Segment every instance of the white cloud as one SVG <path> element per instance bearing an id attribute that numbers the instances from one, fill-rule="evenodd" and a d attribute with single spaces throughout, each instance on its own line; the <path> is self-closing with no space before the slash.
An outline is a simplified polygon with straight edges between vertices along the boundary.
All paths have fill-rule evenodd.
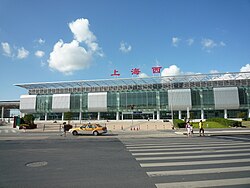
<path id="1" fill-rule="evenodd" d="M 179 43 L 180 43 L 181 39 L 177 37 L 173 37 L 172 40 L 172 44 L 174 47 L 178 47 Z"/>
<path id="2" fill-rule="evenodd" d="M 45 42 L 45 40 L 40 38 L 39 40 L 38 38 L 37 42 L 40 44 L 44 44 Z"/>
<path id="3" fill-rule="evenodd" d="M 42 58 L 45 54 L 43 51 L 39 50 L 35 52 L 35 56 L 39 58 Z"/>
<path id="4" fill-rule="evenodd" d="M 79 46 L 79 42 L 75 40 L 74 40 L 70 43 L 65 43 L 61 40 L 59 40 L 54 46 L 54 50 L 50 53 L 50 57 L 48 61 L 49 65 L 52 69 L 58 70 L 60 72 L 67 74 L 71 74 L 76 70 L 88 68 L 90 66 L 92 57 L 92 53 L 87 51 L 83 47 Z"/>
<path id="5" fill-rule="evenodd" d="M 182 74 L 181 73 L 180 68 L 175 65 L 172 65 L 168 68 L 164 68 L 162 72 L 161 71 L 161 76 L 174 76 Z"/>
<path id="6" fill-rule="evenodd" d="M 227 45 L 222 41 L 218 44 L 223 47 Z"/>
<path id="7" fill-rule="evenodd" d="M 250 64 L 247 64 L 241 68 L 240 71 L 241 72 L 250 72 Z"/>
<path id="8" fill-rule="evenodd" d="M 119 50 L 124 53 L 127 53 L 131 51 L 132 50 L 132 46 L 124 42 L 122 42 L 121 41 Z"/>
<path id="9" fill-rule="evenodd" d="M 210 70 L 211 75 L 212 74 L 219 73 L 219 71 L 215 70 Z"/>
<path id="10" fill-rule="evenodd" d="M 149 76 L 145 73 L 140 73 L 138 76 L 138 77 L 143 78 L 145 78 Z"/>
<path id="11" fill-rule="evenodd" d="M 68 43 L 64 43 L 63 40 L 59 40 L 54 46 L 53 50 L 50 55 L 48 62 L 49 63 L 49 67 L 65 74 L 71 74 L 75 71 L 88 68 L 91 64 L 92 60 L 95 55 L 103 56 L 101 49 L 96 41 L 97 40 L 95 36 L 89 29 L 89 23 L 88 19 L 81 18 L 74 21 L 68 24 L 69 27 L 73 34 L 74 38 L 73 42 Z M 85 44 L 85 47 L 81 46 L 81 42 Z"/>
<path id="12" fill-rule="evenodd" d="M 71 31 L 74 35 L 74 39 L 78 41 L 79 42 L 84 42 L 91 51 L 96 52 L 100 50 L 99 46 L 98 45 L 95 41 L 96 41 L 96 36 L 90 31 L 89 27 L 89 23 L 88 19 L 80 18 L 82 19 L 77 19 L 77 20 L 70 23 L 69 22 L 69 26 L 71 30 Z M 99 55 L 103 56 L 102 55 L 101 52 Z"/>
<path id="13" fill-rule="evenodd" d="M 190 46 L 194 43 L 194 39 L 193 38 L 189 38 L 188 40 L 187 38 L 187 42 L 188 46 Z"/>
<path id="14" fill-rule="evenodd" d="M 11 55 L 11 48 L 9 44 L 10 43 L 4 42 L 1 43 L 3 51 L 4 52 L 3 55 L 10 57 Z"/>
<path id="15" fill-rule="evenodd" d="M 227 45 L 222 41 L 221 41 L 217 44 L 214 40 L 205 38 L 204 40 L 203 38 L 201 42 L 202 48 L 203 49 L 208 52 L 211 52 L 212 49 L 219 46 L 220 47 L 224 47 Z"/>
<path id="16" fill-rule="evenodd" d="M 25 49 L 23 48 L 25 47 L 22 47 L 18 49 L 17 59 L 18 58 L 19 59 L 23 59 L 28 57 L 29 53 L 30 52 Z"/>

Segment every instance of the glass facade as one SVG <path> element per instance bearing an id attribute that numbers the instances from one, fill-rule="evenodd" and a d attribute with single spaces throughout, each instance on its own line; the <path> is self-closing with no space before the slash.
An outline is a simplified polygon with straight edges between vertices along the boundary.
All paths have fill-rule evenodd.
<path id="1" fill-rule="evenodd" d="M 131 119 L 133 114 L 133 119 L 171 119 L 172 117 L 171 108 L 169 107 L 168 90 L 159 90 L 144 90 L 114 91 L 107 91 L 107 107 L 105 111 L 97 112 L 88 112 L 88 92 L 76 93 L 70 93 L 70 111 L 73 115 L 73 120 L 79 120 L 80 116 L 84 120 L 114 120 L 118 118 L 121 119 Z M 200 119 L 202 115 L 205 119 L 213 117 L 220 117 L 237 118 L 243 114 L 248 117 L 248 110 L 250 107 L 250 87 L 242 87 L 238 87 L 238 91 L 239 109 L 225 109 L 215 110 L 214 88 L 210 87 L 203 87 L 191 88 L 191 101 L 192 107 L 190 110 L 189 115 L 191 119 Z M 53 94 L 40 94 L 36 96 L 35 106 L 36 111 L 35 115 L 36 119 L 45 120 L 61 120 L 63 116 L 62 113 L 53 112 L 52 107 Z M 177 111 L 179 110 L 173 111 L 174 118 L 181 118 L 183 119 L 187 117 L 187 110 Z"/>
<path id="2" fill-rule="evenodd" d="M 146 111 L 154 109 L 159 109 L 157 106 L 157 104 L 156 91 L 132 91 L 130 92 L 120 92 L 120 109 L 123 111 L 132 111 L 132 108 L 131 108 L 133 105 L 133 110 Z"/>
<path id="3" fill-rule="evenodd" d="M 36 100 L 36 112 L 41 113 L 47 113 L 52 112 L 52 95 L 37 95 Z"/>

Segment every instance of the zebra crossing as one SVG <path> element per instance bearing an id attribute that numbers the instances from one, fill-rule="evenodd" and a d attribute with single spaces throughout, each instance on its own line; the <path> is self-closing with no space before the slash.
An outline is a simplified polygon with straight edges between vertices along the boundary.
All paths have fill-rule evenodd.
<path id="1" fill-rule="evenodd" d="M 194 137 L 192 138 L 168 138 L 154 139 L 156 138 L 148 139 L 133 139 L 122 140 L 127 149 L 138 162 L 142 168 L 153 182 L 157 188 L 192 187 L 192 188 L 199 187 L 250 187 L 250 141 L 232 141 L 207 137 L 207 138 Z"/>
<path id="2" fill-rule="evenodd" d="M 21 132 L 19 130 L 15 129 L 0 129 L 0 134 L 15 134 Z"/>

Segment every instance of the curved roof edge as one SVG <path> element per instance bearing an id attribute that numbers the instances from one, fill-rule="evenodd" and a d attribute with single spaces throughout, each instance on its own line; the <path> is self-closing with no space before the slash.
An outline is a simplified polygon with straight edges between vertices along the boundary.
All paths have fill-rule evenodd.
<path id="1" fill-rule="evenodd" d="M 186 75 L 166 76 L 157 76 L 147 77 L 117 78 L 108 79 L 86 80 L 69 81 L 47 82 L 27 83 L 13 84 L 16 86 L 24 88 L 29 90 L 30 89 L 45 89 L 68 88 L 72 88 L 77 87 L 75 88 L 90 87 L 103 87 L 112 86 L 133 85 L 154 84 L 171 83 L 175 83 L 198 82 L 210 81 L 229 80 L 250 79 L 250 72 L 233 72 L 229 73 L 224 73 L 202 74 L 190 74 Z"/>

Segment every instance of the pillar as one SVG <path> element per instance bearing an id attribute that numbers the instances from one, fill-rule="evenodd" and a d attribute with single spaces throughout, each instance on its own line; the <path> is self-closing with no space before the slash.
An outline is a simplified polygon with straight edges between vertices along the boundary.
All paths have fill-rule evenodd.
<path id="1" fill-rule="evenodd" d="M 116 112 L 116 120 L 119 120 L 119 112 Z"/>
<path id="2" fill-rule="evenodd" d="M 204 110 L 202 108 L 201 113 L 201 118 L 203 121 L 204 117 Z"/>
<path id="3" fill-rule="evenodd" d="M 187 107 L 187 119 L 190 119 L 190 114 L 189 107 Z"/>
<path id="4" fill-rule="evenodd" d="M 224 118 L 227 119 L 227 109 L 224 109 Z"/>
<path id="5" fill-rule="evenodd" d="M 45 121 L 47 121 L 47 113 L 45 113 Z"/>
<path id="6" fill-rule="evenodd" d="M 179 111 L 178 116 L 179 114 L 178 119 L 182 119 L 181 112 L 179 109 L 178 113 Z"/>
<path id="7" fill-rule="evenodd" d="M 4 120 L 4 106 L 2 106 L 1 119 Z"/>
<path id="8" fill-rule="evenodd" d="M 248 118 L 250 118 L 250 109 L 248 109 Z"/>
<path id="9" fill-rule="evenodd" d="M 64 121 L 64 113 L 62 113 L 62 121 Z"/>
<path id="10" fill-rule="evenodd" d="M 97 120 L 100 120 L 100 112 L 98 112 Z"/>
<path id="11" fill-rule="evenodd" d="M 81 124 L 82 115 L 81 111 L 80 113 L 79 111 L 79 120 Z"/>
<path id="12" fill-rule="evenodd" d="M 157 111 L 157 120 L 160 120 L 160 111 Z"/>

